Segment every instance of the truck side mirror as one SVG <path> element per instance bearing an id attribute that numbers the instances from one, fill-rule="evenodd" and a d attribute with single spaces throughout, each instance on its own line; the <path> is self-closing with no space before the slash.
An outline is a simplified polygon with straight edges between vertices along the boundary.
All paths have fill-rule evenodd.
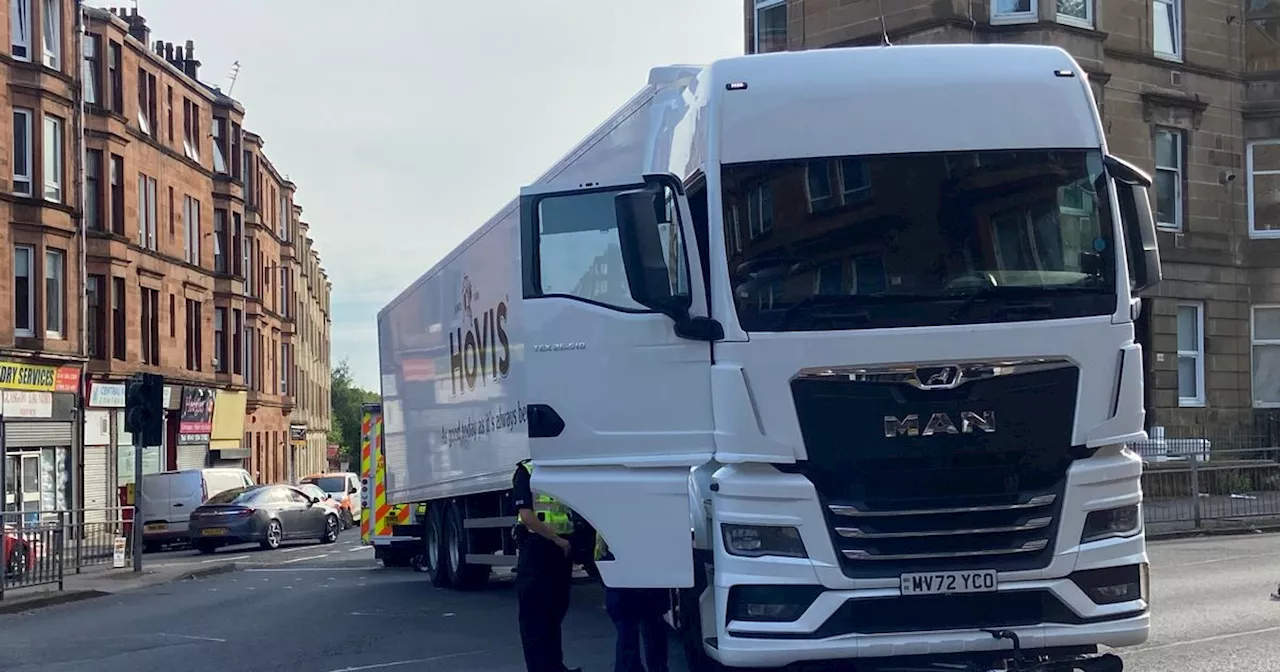
<path id="1" fill-rule="evenodd" d="M 666 315 L 679 323 L 688 320 L 691 296 L 673 294 L 668 263 L 663 252 L 663 242 L 660 225 L 666 202 L 663 185 L 653 184 L 643 188 L 619 193 L 614 198 L 621 254 L 632 298 L 639 304 Z M 679 222 L 672 222 L 670 226 L 679 226 Z"/>
<path id="2" fill-rule="evenodd" d="M 1159 284 L 1162 280 L 1156 225 L 1148 194 L 1153 181 L 1146 173 L 1129 162 L 1114 156 L 1107 156 L 1104 161 L 1109 173 L 1115 180 L 1116 189 L 1127 251 L 1132 289 L 1137 293 Z"/>

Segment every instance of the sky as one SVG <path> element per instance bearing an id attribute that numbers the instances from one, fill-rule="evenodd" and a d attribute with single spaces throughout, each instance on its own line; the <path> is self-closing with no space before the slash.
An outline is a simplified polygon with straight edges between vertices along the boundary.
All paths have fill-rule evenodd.
<path id="1" fill-rule="evenodd" d="M 241 64 L 231 95 L 246 106 L 245 128 L 264 137 L 266 154 L 281 173 L 298 185 L 297 199 L 332 283 L 332 355 L 335 363 L 347 358 L 358 385 L 378 390 L 376 312 L 542 173 L 644 85 L 650 66 L 677 63 L 702 63 L 743 52 L 743 2 L 739 0 L 410 0 L 127 0 L 86 0 L 92 7 L 136 7 L 152 29 L 151 41 L 194 42 L 202 81 L 228 90 L 233 62 Z"/>

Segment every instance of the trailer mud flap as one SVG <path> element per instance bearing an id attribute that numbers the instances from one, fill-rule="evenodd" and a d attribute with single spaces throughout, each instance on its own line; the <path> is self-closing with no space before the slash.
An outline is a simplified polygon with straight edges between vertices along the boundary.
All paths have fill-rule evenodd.
<path id="1" fill-rule="evenodd" d="M 688 588 L 694 585 L 691 539 L 688 466 L 640 467 L 561 467 L 537 466 L 530 481 L 534 489 L 549 493 L 581 515 L 602 535 L 615 559 L 595 563 L 603 581 L 609 587 Z"/>

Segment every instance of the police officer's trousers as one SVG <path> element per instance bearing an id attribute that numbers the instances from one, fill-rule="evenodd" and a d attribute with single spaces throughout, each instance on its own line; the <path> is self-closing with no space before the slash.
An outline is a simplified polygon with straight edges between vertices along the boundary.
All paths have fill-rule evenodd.
<path id="1" fill-rule="evenodd" d="M 647 667 L 648 672 L 668 672 L 668 629 L 663 617 L 668 607 L 668 596 L 666 591 L 656 589 L 606 588 L 605 595 L 606 610 L 617 630 L 617 639 L 613 672 L 645 672 Z M 643 640 L 644 664 L 640 661 Z"/>
<path id="2" fill-rule="evenodd" d="M 572 561 L 554 544 L 537 536 L 521 545 L 516 582 L 519 627 L 527 672 L 561 672 L 565 669 L 562 645 L 562 624 L 568 610 L 572 577 Z"/>

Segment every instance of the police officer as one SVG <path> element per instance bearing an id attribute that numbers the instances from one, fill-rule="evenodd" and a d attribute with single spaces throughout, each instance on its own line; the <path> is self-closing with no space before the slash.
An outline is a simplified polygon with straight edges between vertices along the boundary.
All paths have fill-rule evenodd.
<path id="1" fill-rule="evenodd" d="M 562 622 L 568 611 L 573 567 L 571 537 L 573 533 L 573 524 L 569 509 L 545 494 L 534 494 L 531 487 L 532 463 L 527 459 L 519 464 L 513 478 L 513 506 L 519 519 L 516 528 L 518 551 L 516 587 L 518 599 L 518 620 L 527 672 L 581 672 L 580 668 L 567 668 L 563 662 L 562 639 Z"/>
<path id="2" fill-rule="evenodd" d="M 647 672 L 663 672 L 668 672 L 667 627 L 663 617 L 669 606 L 667 592 L 659 589 L 631 588 L 612 588 L 605 586 L 605 602 L 606 610 L 617 631 L 614 672 Z M 594 555 L 595 561 L 606 561 L 614 559 L 603 537 L 596 533 Z M 641 643 L 643 639 L 644 663 L 641 662 Z"/>

